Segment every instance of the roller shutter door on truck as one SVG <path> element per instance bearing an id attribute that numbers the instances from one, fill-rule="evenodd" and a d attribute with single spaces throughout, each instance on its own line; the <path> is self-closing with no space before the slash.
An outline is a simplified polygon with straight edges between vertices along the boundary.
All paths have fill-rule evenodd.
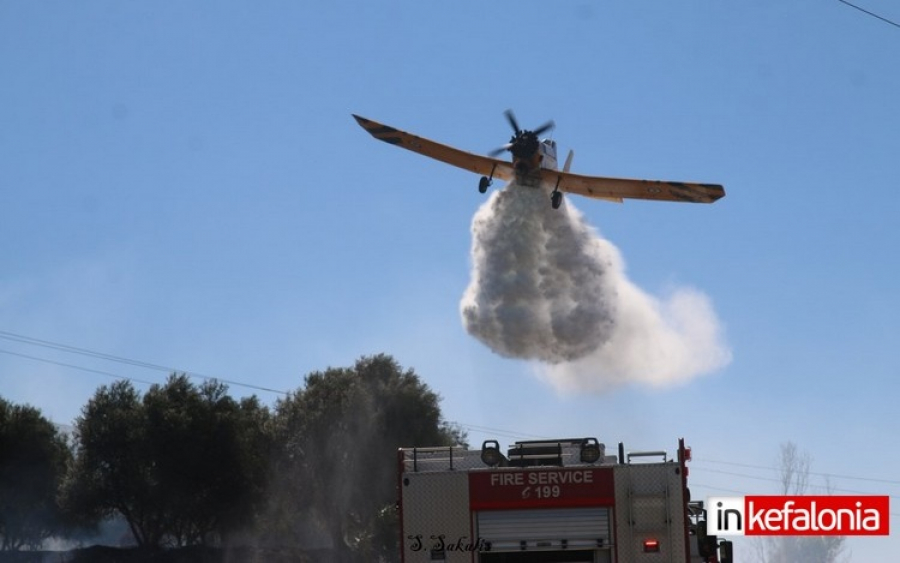
<path id="1" fill-rule="evenodd" d="M 528 509 L 480 511 L 477 514 L 477 536 L 482 540 L 490 543 L 492 551 L 524 551 L 553 549 L 580 549 L 608 551 L 611 543 L 610 518 L 610 509 L 606 507 L 580 507 L 572 508 Z"/>

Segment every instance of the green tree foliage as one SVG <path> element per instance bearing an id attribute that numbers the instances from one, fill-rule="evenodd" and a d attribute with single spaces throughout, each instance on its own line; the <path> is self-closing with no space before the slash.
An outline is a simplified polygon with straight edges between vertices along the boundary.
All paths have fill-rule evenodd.
<path id="1" fill-rule="evenodd" d="M 119 381 L 108 386 L 101 386 L 76 420 L 76 454 L 75 461 L 62 490 L 63 502 L 68 509 L 83 516 L 107 517 L 116 512 L 126 519 L 136 541 L 142 546 L 160 544 L 165 531 L 165 520 L 157 505 L 160 484 L 153 477 L 154 469 L 147 445 L 146 414 L 139 395 L 129 381 Z"/>
<path id="2" fill-rule="evenodd" d="M 465 442 L 465 434 L 442 420 L 438 397 L 411 369 L 405 370 L 389 355 L 362 357 L 352 368 L 333 368 L 307 375 L 304 387 L 277 403 L 275 416 L 276 440 L 282 446 L 275 471 L 280 487 L 272 515 L 272 525 L 296 530 L 311 520 L 317 522 L 336 551 L 335 560 L 375 560 L 395 552 L 396 532 L 385 540 L 384 527 L 396 527 L 396 518 L 390 514 L 397 499 L 397 451 L 398 447 L 448 445 Z"/>
<path id="3" fill-rule="evenodd" d="M 164 386 L 154 385 L 142 398 L 127 380 L 101 387 L 85 407 L 76 422 L 77 448 L 73 469 L 63 489 L 63 499 L 72 510 L 81 515 L 108 516 L 116 511 L 126 519 L 138 544 L 147 547 L 226 542 L 229 536 L 250 526 L 262 503 L 270 448 L 269 413 L 254 397 L 237 402 L 229 396 L 225 385 L 211 380 L 197 387 L 184 375 L 173 374 Z"/>
<path id="4" fill-rule="evenodd" d="M 183 375 L 171 377 L 165 387 L 153 386 L 143 399 L 147 415 L 149 450 L 154 460 L 157 479 L 166 486 L 161 499 L 166 514 L 168 536 L 178 545 L 202 544 L 224 540 L 232 534 L 250 526 L 261 502 L 265 483 L 266 461 L 269 455 L 267 413 L 254 397 L 239 403 L 227 395 L 227 386 L 214 381 L 208 381 L 197 387 Z"/>
<path id="5" fill-rule="evenodd" d="M 66 529 L 67 522 L 56 501 L 58 485 L 64 474 L 71 455 L 65 439 L 51 422 L 42 416 L 39 410 L 29 406 L 14 405 L 0 398 L 0 549 L 5 550 L 17 550 L 25 547 L 36 548 L 48 537 L 63 533 Z"/>

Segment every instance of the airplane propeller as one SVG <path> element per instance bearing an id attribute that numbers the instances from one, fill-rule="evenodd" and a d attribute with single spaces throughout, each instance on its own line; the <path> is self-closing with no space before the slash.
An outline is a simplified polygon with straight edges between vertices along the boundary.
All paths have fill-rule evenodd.
<path id="1" fill-rule="evenodd" d="M 514 114 L 511 109 L 508 109 L 503 112 L 514 131 L 516 135 L 520 135 L 521 131 L 517 122 Z"/>
<path id="2" fill-rule="evenodd" d="M 517 158 L 530 158 L 538 150 L 539 136 L 555 126 L 554 122 L 551 120 L 533 130 L 521 130 L 512 110 L 507 109 L 504 113 L 514 133 L 509 142 L 489 153 L 492 156 L 497 156 L 505 151 L 509 151 Z"/>

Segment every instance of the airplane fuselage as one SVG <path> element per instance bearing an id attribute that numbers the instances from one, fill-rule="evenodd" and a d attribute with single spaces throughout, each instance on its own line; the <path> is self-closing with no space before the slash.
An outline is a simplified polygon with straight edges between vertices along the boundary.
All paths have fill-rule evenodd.
<path id="1" fill-rule="evenodd" d="M 529 156 L 516 157 L 513 161 L 513 165 L 516 175 L 516 183 L 519 185 L 533 187 L 540 187 L 542 183 L 540 172 L 541 169 L 557 170 L 558 168 L 556 145 L 555 141 L 548 139 L 544 139 L 538 145 L 538 150 Z"/>

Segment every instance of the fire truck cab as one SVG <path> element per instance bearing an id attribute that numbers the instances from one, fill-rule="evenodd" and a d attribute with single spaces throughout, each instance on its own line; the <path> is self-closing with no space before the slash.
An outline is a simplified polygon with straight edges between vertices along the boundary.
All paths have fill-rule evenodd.
<path id="1" fill-rule="evenodd" d="M 605 445 L 592 438 L 516 442 L 503 454 L 497 441 L 486 440 L 479 451 L 452 447 L 426 448 L 402 448 L 398 451 L 401 558 L 402 563 L 432 562 L 459 563 L 635 563 L 689 562 L 731 563 L 731 544 L 705 535 L 705 514 L 700 503 L 691 503 L 686 479 L 690 451 L 680 439 L 675 459 L 668 459 L 665 451 L 626 452 L 620 442 L 617 455 L 607 455 Z"/>

